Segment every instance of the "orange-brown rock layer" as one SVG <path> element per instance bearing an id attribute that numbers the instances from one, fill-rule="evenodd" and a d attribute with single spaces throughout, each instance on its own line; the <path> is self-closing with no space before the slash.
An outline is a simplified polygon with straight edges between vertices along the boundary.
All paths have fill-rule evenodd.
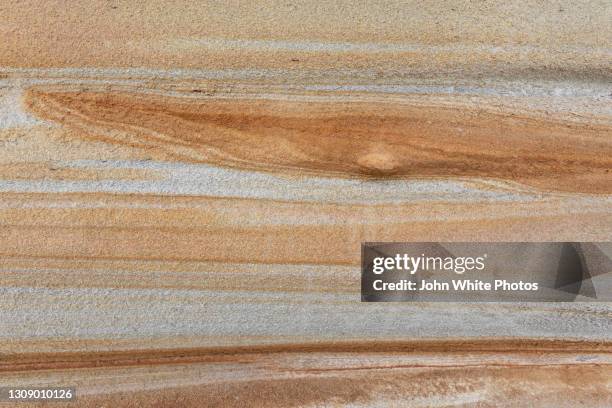
<path id="1" fill-rule="evenodd" d="M 6 380 L 16 384 L 42 381 L 46 383 L 69 382 L 76 390 L 78 406 L 89 407 L 111 404 L 118 407 L 144 406 L 227 407 L 298 407 L 310 405 L 347 406 L 508 407 L 527 405 L 545 407 L 587 406 L 604 407 L 612 401 L 612 362 L 609 343 L 578 341 L 482 339 L 433 341 L 322 343 L 275 346 L 96 353 L 65 353 L 12 356 L 0 366 Z"/>
<path id="2" fill-rule="evenodd" d="M 48 119 L 77 130 L 81 138 L 142 149 L 157 159 L 208 163 L 216 165 L 277 172 L 310 173 L 333 176 L 378 178 L 383 177 L 471 177 L 511 180 L 554 190 L 612 194 L 612 130 L 609 126 L 574 123 L 512 113 L 503 114 L 459 107 L 353 102 L 311 102 L 260 100 L 202 100 L 113 92 L 68 92 L 29 90 L 26 100 L 27 106 L 41 118 Z"/>

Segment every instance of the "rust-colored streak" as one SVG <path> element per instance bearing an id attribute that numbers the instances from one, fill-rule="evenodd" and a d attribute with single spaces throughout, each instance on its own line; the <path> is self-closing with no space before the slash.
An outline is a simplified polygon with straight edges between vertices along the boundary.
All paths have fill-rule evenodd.
<path id="1" fill-rule="evenodd" d="M 472 177 L 511 180 L 550 190 L 597 193 L 612 193 L 612 130 L 608 126 L 564 122 L 560 120 L 515 113 L 494 113 L 483 110 L 454 107 L 361 102 L 313 102 L 233 99 L 229 100 L 200 100 L 114 92 L 68 92 L 33 89 L 26 94 L 26 105 L 37 115 L 75 129 L 80 137 L 144 150 L 155 159 L 196 162 L 254 170 L 342 177 L 380 178 L 427 177 Z"/>
<path id="2" fill-rule="evenodd" d="M 51 382 L 76 380 L 78 406 L 90 407 L 108 405 L 119 407 L 148 406 L 222 407 L 288 407 L 317 406 L 420 406 L 443 407 L 580 406 L 582 401 L 589 401 L 589 406 L 605 407 L 612 400 L 609 392 L 612 369 L 609 358 L 610 344 L 575 340 L 504 339 L 434 340 L 294 344 L 261 346 L 88 353 L 21 354 L 11 356 L 2 368 L 3 374 L 14 381 L 33 381 L 43 374 Z"/>
<path id="3" fill-rule="evenodd" d="M 582 353 L 612 353 L 612 343 L 583 340 L 479 338 L 473 339 L 382 341 L 370 342 L 369 341 L 300 343 L 181 349 L 168 349 L 121 351 L 90 353 L 86 352 L 40 353 L 17 354 L 7 355 L 0 364 L 0 371 L 11 371 L 126 366 L 141 365 L 176 364 L 203 362 L 231 362 L 247 361 L 262 355 L 272 355 L 282 353 L 411 353 L 482 353 L 565 353 L 573 354 Z"/>

